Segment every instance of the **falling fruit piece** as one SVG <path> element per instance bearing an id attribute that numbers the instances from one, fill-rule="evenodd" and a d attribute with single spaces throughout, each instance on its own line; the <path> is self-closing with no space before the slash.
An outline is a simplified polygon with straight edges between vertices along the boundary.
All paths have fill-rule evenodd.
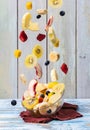
<path id="1" fill-rule="evenodd" d="M 29 24 L 28 29 L 32 31 L 38 31 L 39 30 L 39 26 L 38 23 L 30 21 Z"/>
<path id="2" fill-rule="evenodd" d="M 37 39 L 39 41 L 40 41 L 44 40 L 46 35 L 44 34 L 38 34 Z"/>
<path id="3" fill-rule="evenodd" d="M 12 106 L 14 106 L 18 103 L 17 102 L 16 100 L 12 100 L 11 103 Z"/>
<path id="4" fill-rule="evenodd" d="M 46 25 L 45 30 L 46 31 L 48 31 L 49 27 L 52 25 L 53 21 L 53 16 L 50 16 L 50 17 Z"/>
<path id="5" fill-rule="evenodd" d="M 26 8 L 27 10 L 31 10 L 32 8 L 32 2 L 26 2 Z"/>
<path id="6" fill-rule="evenodd" d="M 25 85 L 26 85 L 27 81 L 25 75 L 23 74 L 21 74 L 20 77 L 21 82 Z"/>
<path id="7" fill-rule="evenodd" d="M 56 71 L 56 69 L 52 69 L 51 72 L 51 81 L 55 81 L 54 82 L 58 80 L 58 75 Z"/>
<path id="8" fill-rule="evenodd" d="M 43 49 L 41 45 L 37 44 L 36 44 L 32 50 L 32 52 L 37 58 L 41 58 L 43 54 Z"/>
<path id="9" fill-rule="evenodd" d="M 65 12 L 64 11 L 60 11 L 60 15 L 63 16 L 65 15 Z"/>
<path id="10" fill-rule="evenodd" d="M 41 15 L 37 15 L 36 18 L 39 19 L 41 18 Z"/>
<path id="11" fill-rule="evenodd" d="M 28 55 L 25 59 L 25 65 L 27 68 L 31 68 L 35 67 L 37 63 L 37 59 L 36 56 L 35 56 L 32 54 Z"/>
<path id="12" fill-rule="evenodd" d="M 46 67 L 47 66 L 51 63 L 50 62 L 48 59 L 45 63 Z"/>
<path id="13" fill-rule="evenodd" d="M 54 51 L 50 52 L 49 57 L 49 58 L 51 62 L 55 62 L 59 60 L 60 56 L 57 52 Z"/>
<path id="14" fill-rule="evenodd" d="M 26 31 L 21 31 L 20 34 L 19 39 L 23 42 L 27 41 L 28 38 L 26 33 L 24 32 Z"/>
<path id="15" fill-rule="evenodd" d="M 14 51 L 14 55 L 17 59 L 18 58 L 21 56 L 22 51 L 18 49 Z"/>
<path id="16" fill-rule="evenodd" d="M 43 15 L 47 14 L 47 10 L 45 9 L 38 9 L 37 12 L 39 15 Z"/>
<path id="17" fill-rule="evenodd" d="M 22 19 L 22 28 L 23 30 L 28 29 L 29 23 L 32 17 L 30 13 L 25 13 Z"/>
<path id="18" fill-rule="evenodd" d="M 63 1 L 61 0 L 48 0 L 48 3 L 51 7 L 56 8 L 60 8 L 62 5 Z"/>
<path id="19" fill-rule="evenodd" d="M 42 76 L 42 69 L 40 65 L 38 64 L 37 63 L 35 67 L 34 67 L 36 71 L 36 75 L 39 80 Z"/>
<path id="20" fill-rule="evenodd" d="M 64 62 L 61 67 L 61 69 L 66 75 L 68 71 L 68 68 L 66 64 Z"/>

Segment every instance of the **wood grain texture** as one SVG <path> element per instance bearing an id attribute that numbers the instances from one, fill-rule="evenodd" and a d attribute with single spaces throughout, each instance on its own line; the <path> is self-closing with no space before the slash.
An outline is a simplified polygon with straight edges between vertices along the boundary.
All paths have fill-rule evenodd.
<path id="1" fill-rule="evenodd" d="M 46 83 L 46 68 L 44 64 L 44 63 L 46 59 L 46 39 L 42 40 L 44 41 L 38 42 L 36 38 L 39 33 L 43 33 L 44 34 L 46 33 L 44 29 L 45 28 L 46 20 L 46 15 L 44 15 L 39 19 L 36 18 L 37 14 L 36 10 L 39 9 L 46 9 L 46 0 L 37 0 L 37 3 L 36 0 L 31 0 L 33 5 L 33 7 L 31 11 L 29 11 L 25 8 L 26 2 L 29 0 L 25 0 L 23 1 L 19 0 L 18 7 L 19 18 L 18 16 L 19 34 L 21 30 L 22 32 L 21 23 L 23 15 L 27 12 L 30 12 L 32 16 L 32 21 L 34 22 L 38 22 L 40 27 L 40 30 L 36 32 L 30 31 L 27 30 L 26 32 L 28 36 L 28 40 L 24 43 L 22 43 L 19 39 L 18 46 L 20 50 L 21 48 L 22 52 L 22 56 L 20 58 L 18 68 L 18 94 L 20 98 L 22 96 L 24 91 L 26 90 L 24 89 L 27 89 L 28 84 L 26 86 L 22 85 L 21 81 L 19 79 L 20 74 L 24 73 L 27 79 L 27 84 L 28 82 L 29 84 L 29 81 L 36 78 L 35 70 L 33 69 L 29 69 L 25 67 L 24 62 L 25 58 L 27 55 L 32 53 L 32 49 L 34 46 L 34 45 L 38 43 L 38 44 L 42 45 L 44 52 L 44 53 L 42 58 L 38 60 L 38 62 L 42 67 L 43 71 L 43 75 L 41 79 L 38 81 L 45 83 Z"/>
<path id="2" fill-rule="evenodd" d="M 70 98 L 70 97 L 75 98 L 75 88 L 76 84 L 75 79 L 75 0 L 63 0 L 63 4 L 60 8 L 56 9 L 52 8 L 49 6 L 48 9 L 48 17 L 52 16 L 53 14 L 54 20 L 54 21 L 52 26 L 55 31 L 57 37 L 59 38 L 60 42 L 60 46 L 57 48 L 53 47 L 52 42 L 51 44 L 49 39 L 48 41 L 49 51 L 48 53 L 52 52 L 50 51 L 55 51 L 59 53 L 60 55 L 60 60 L 56 63 L 51 63 L 48 70 L 49 74 L 48 72 L 49 82 L 50 80 L 50 72 L 52 68 L 56 68 L 56 69 L 58 73 L 59 78 L 59 82 L 64 82 L 66 87 L 65 97 Z M 69 69 L 68 73 L 66 76 L 60 69 L 61 65 L 65 62 L 66 63 Z M 60 16 L 59 12 L 63 10 L 64 12 L 65 10 L 65 16 Z"/>
<path id="3" fill-rule="evenodd" d="M 17 61 L 14 57 L 13 53 L 14 51 L 17 47 L 17 1 L 7 0 L 9 1 L 4 0 L 0 0 L 0 98 L 6 98 L 17 97 Z"/>
<path id="4" fill-rule="evenodd" d="M 77 3 L 77 97 L 80 98 L 89 98 L 90 96 L 90 0 L 78 0 Z"/>
<path id="5" fill-rule="evenodd" d="M 30 123 L 26 123 L 21 119 L 19 115 L 24 109 L 21 105 L 21 100 L 17 100 L 17 104 L 16 106 L 12 106 L 10 102 L 11 102 L 11 98 L 10 100 L 0 100 L 0 130 L 37 130 L 35 129 L 40 130 L 90 130 L 90 99 L 65 99 L 64 101 L 69 103 L 76 104 L 79 106 L 78 111 L 79 112 L 84 115 L 82 116 L 84 117 L 74 119 L 72 120 L 64 121 L 60 121 L 54 120 L 48 123 L 44 124 Z"/>

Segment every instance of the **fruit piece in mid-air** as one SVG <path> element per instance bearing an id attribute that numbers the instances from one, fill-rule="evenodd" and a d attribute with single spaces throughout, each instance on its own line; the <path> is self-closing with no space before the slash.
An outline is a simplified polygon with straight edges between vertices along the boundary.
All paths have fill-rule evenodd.
<path id="1" fill-rule="evenodd" d="M 26 85 L 27 81 L 25 75 L 23 74 L 21 74 L 20 77 L 21 82 L 25 85 Z"/>
<path id="2" fill-rule="evenodd" d="M 32 52 L 37 58 L 41 58 L 43 54 L 43 49 L 41 45 L 37 44 L 33 47 Z"/>
<path id="3" fill-rule="evenodd" d="M 37 39 L 39 41 L 40 41 L 44 40 L 46 35 L 44 34 L 38 34 Z"/>
<path id="4" fill-rule="evenodd" d="M 25 13 L 22 19 L 22 28 L 23 30 L 28 29 L 30 20 L 31 20 L 31 16 L 32 17 L 30 13 Z"/>
<path id="5" fill-rule="evenodd" d="M 26 8 L 27 10 L 31 10 L 32 8 L 32 2 L 26 2 Z"/>
<path id="6" fill-rule="evenodd" d="M 61 69 L 66 75 L 68 71 L 68 68 L 66 64 L 64 62 L 61 67 Z"/>
<path id="7" fill-rule="evenodd" d="M 39 80 L 42 76 L 42 70 L 41 66 L 37 63 L 35 67 L 34 67 L 36 71 L 36 75 Z"/>
<path id="8" fill-rule="evenodd" d="M 50 52 L 49 57 L 49 58 L 51 62 L 55 62 L 59 60 L 60 56 L 57 52 L 53 51 L 54 52 Z"/>
<path id="9" fill-rule="evenodd" d="M 34 80 L 31 80 L 29 84 L 28 89 L 29 92 L 31 97 L 34 97 L 36 93 L 36 87 L 38 83 L 37 80 L 33 79 Z"/>
<path id="10" fill-rule="evenodd" d="M 48 59 L 45 63 L 46 67 L 47 66 L 51 63 L 50 62 Z"/>
<path id="11" fill-rule="evenodd" d="M 60 11 L 60 15 L 63 16 L 65 15 L 65 12 L 64 11 Z"/>
<path id="12" fill-rule="evenodd" d="M 51 81 L 57 81 L 58 79 L 58 75 L 56 71 L 56 69 L 52 69 L 51 72 Z"/>
<path id="13" fill-rule="evenodd" d="M 49 38 L 52 43 L 54 47 L 58 47 L 59 46 L 59 42 L 58 38 L 57 38 L 55 33 L 52 27 L 49 27 L 49 33 L 48 31 Z"/>
<path id="14" fill-rule="evenodd" d="M 37 15 L 36 18 L 39 19 L 41 18 L 41 15 Z"/>
<path id="15" fill-rule="evenodd" d="M 48 3 L 51 7 L 56 8 L 60 8 L 61 7 L 63 2 L 61 1 L 63 0 L 48 0 Z"/>
<path id="16" fill-rule="evenodd" d="M 49 27 L 53 24 L 53 16 L 50 16 L 50 17 L 46 25 L 45 30 L 46 31 L 48 31 Z"/>
<path id="17" fill-rule="evenodd" d="M 35 107 L 34 106 L 38 104 L 38 99 L 34 98 L 32 98 L 28 100 L 24 100 L 23 99 L 22 104 L 27 110 L 31 110 Z"/>
<path id="18" fill-rule="evenodd" d="M 28 38 L 26 33 L 24 32 L 26 31 L 21 31 L 19 37 L 19 39 L 23 42 L 27 41 Z"/>
<path id="19" fill-rule="evenodd" d="M 22 51 L 18 49 L 14 51 L 14 55 L 17 59 L 18 58 L 21 56 L 22 52 Z"/>
<path id="20" fill-rule="evenodd" d="M 38 31 L 39 30 L 39 26 L 38 23 L 30 21 L 29 24 L 28 29 L 32 31 Z"/>
<path id="21" fill-rule="evenodd" d="M 38 9 L 37 12 L 39 15 L 43 15 L 47 14 L 47 10 L 45 9 Z"/>
<path id="22" fill-rule="evenodd" d="M 26 55 L 25 61 L 25 65 L 27 68 L 31 68 L 35 67 L 37 63 L 37 59 L 35 55 L 31 54 L 27 56 Z"/>

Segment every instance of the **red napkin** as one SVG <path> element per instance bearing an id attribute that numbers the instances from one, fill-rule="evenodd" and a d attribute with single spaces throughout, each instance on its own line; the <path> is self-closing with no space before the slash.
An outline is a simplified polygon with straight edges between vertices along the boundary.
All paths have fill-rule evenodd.
<path id="1" fill-rule="evenodd" d="M 76 111 L 78 107 L 79 106 L 67 103 L 64 103 L 61 109 L 55 114 L 51 116 L 47 117 L 40 117 L 36 118 L 38 117 L 33 117 L 29 111 L 24 111 L 20 113 L 21 118 L 26 122 L 33 123 L 45 123 L 49 122 L 53 120 L 58 120 L 62 121 L 74 119 L 80 117 L 84 116 Z"/>

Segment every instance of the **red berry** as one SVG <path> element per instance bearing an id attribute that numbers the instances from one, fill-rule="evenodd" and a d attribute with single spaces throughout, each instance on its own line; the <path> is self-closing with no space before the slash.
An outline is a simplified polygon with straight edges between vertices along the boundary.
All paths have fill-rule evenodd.
<path id="1" fill-rule="evenodd" d="M 41 97 L 39 97 L 39 103 L 43 102 L 43 98 Z"/>
<path id="2" fill-rule="evenodd" d="M 24 42 L 28 39 L 27 34 L 23 31 L 21 31 L 20 34 L 19 39 L 23 42 Z"/>
<path id="3" fill-rule="evenodd" d="M 39 41 L 41 41 L 46 38 L 44 37 L 47 35 L 43 34 L 38 34 L 37 39 Z"/>
<path id="4" fill-rule="evenodd" d="M 68 68 L 66 64 L 64 62 L 61 67 L 61 69 L 66 75 L 68 71 Z"/>

